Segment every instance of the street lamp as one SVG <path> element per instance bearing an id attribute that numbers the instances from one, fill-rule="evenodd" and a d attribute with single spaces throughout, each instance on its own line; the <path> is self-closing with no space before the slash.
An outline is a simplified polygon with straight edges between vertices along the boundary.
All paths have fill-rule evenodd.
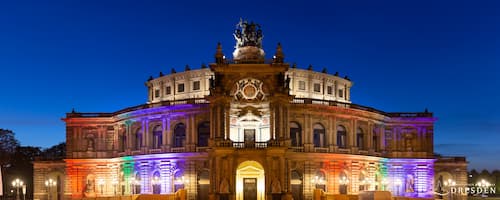
<path id="1" fill-rule="evenodd" d="M 397 191 L 397 195 L 401 195 L 399 193 L 400 186 L 402 185 L 402 181 L 400 179 L 396 179 L 395 182 L 396 187 Z"/>
<path id="2" fill-rule="evenodd" d="M 12 180 L 12 185 L 15 189 L 16 187 L 16 200 L 19 200 L 20 198 L 19 193 L 19 189 L 22 188 L 23 184 L 23 180 L 22 182 L 19 178 L 16 178 L 13 182 Z"/>
<path id="3" fill-rule="evenodd" d="M 23 185 L 22 187 L 23 199 L 26 200 L 26 195 L 25 197 L 26 193 L 26 185 Z"/>
<path id="4" fill-rule="evenodd" d="M 53 187 L 57 185 L 57 182 L 56 181 L 52 179 L 49 179 L 45 181 L 45 185 L 47 189 L 48 196 L 48 200 L 52 199 L 51 198 L 50 194 L 51 192 L 51 187 Z"/>

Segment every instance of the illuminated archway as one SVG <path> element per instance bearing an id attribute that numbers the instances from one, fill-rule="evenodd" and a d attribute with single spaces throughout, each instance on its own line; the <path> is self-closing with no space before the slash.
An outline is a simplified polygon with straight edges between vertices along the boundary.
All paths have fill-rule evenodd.
<path id="1" fill-rule="evenodd" d="M 259 163 L 255 161 L 246 161 L 239 164 L 236 173 L 236 200 L 244 200 L 244 180 L 255 180 L 257 188 L 257 200 L 265 200 L 265 174 L 263 166 Z"/>

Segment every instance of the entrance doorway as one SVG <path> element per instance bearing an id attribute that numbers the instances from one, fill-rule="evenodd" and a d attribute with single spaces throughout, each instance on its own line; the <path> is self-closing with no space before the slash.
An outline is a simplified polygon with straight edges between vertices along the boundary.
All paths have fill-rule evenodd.
<path id="1" fill-rule="evenodd" d="M 244 178 L 243 181 L 243 192 L 244 200 L 257 200 L 257 179 L 255 178 Z"/>
<path id="2" fill-rule="evenodd" d="M 265 200 L 265 178 L 264 169 L 261 164 L 255 161 L 243 161 L 238 167 L 236 173 L 236 200 Z"/>

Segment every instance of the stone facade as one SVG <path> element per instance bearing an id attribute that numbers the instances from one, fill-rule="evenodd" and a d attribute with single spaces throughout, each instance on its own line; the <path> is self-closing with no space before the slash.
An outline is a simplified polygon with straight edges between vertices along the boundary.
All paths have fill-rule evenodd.
<path id="1" fill-rule="evenodd" d="M 279 44 L 272 60 L 261 59 L 261 52 L 254 56 L 242 46 L 237 53 L 246 55 L 234 60 L 226 59 L 219 44 L 215 56 L 215 62 L 206 67 L 194 70 L 187 67 L 184 72 L 175 72 L 148 80 L 145 84 L 148 90 L 148 103 L 110 113 L 68 113 L 64 119 L 66 127 L 67 158 L 62 162 L 53 163 L 35 162 L 35 197 L 41 199 L 48 199 L 43 181 L 53 175 L 60 183 L 57 197 L 71 199 L 118 196 L 136 194 L 170 194 L 182 188 L 186 190 L 188 199 L 279 199 L 292 196 L 296 199 L 312 199 L 314 189 L 320 189 L 330 194 L 355 194 L 367 190 L 388 190 L 397 196 L 420 197 L 434 197 L 434 169 L 446 170 L 433 154 L 434 118 L 431 112 L 405 113 L 390 113 L 351 103 L 350 90 L 353 84 L 347 77 L 342 78 L 335 74 L 298 69 L 284 62 L 284 55 Z M 457 169 L 466 170 L 466 164 L 461 163 Z M 466 183 L 466 179 L 456 177 L 457 181 Z"/>

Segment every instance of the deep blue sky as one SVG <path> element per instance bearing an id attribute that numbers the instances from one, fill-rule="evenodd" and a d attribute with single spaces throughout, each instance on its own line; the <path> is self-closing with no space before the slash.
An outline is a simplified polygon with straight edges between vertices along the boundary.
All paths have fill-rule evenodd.
<path id="1" fill-rule="evenodd" d="M 54 2 L 4 1 L 0 3 L 0 128 L 13 129 L 22 145 L 49 147 L 65 140 L 65 129 L 61 118 L 73 108 L 82 112 L 109 112 L 144 103 L 147 97 L 144 83 L 150 75 L 158 76 L 159 71 L 167 73 L 174 67 L 181 72 L 186 64 L 198 69 L 200 63 L 212 63 L 217 41 L 221 41 L 226 55 L 230 57 L 234 44 L 232 32 L 240 17 L 261 23 L 264 35 L 264 46 L 269 58 L 274 52 L 276 43 L 281 42 L 288 62 L 296 62 L 301 69 L 310 64 L 318 71 L 325 67 L 332 73 L 338 71 L 342 76 L 347 75 L 355 82 L 352 92 L 352 102 L 388 111 L 422 111 L 428 107 L 439 119 L 435 125 L 435 151 L 442 154 L 467 156 L 471 168 L 500 168 L 500 144 L 500 80 L 500 3 L 496 1 L 459 0 L 439 1 L 367 1 L 299 2 L 267 2 L 251 1 L 205 2 L 167 3 L 163 1 L 68 1 Z"/>

